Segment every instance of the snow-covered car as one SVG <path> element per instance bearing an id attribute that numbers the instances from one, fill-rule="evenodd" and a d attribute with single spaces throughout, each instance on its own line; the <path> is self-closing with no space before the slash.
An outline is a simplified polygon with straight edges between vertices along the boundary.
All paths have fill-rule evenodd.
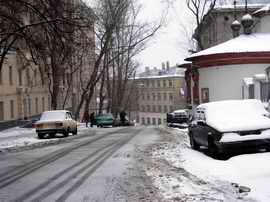
<path id="1" fill-rule="evenodd" d="M 196 109 L 195 115 L 189 126 L 189 134 L 191 147 L 197 151 L 202 146 L 208 147 L 208 152 L 214 156 L 220 153 L 223 153 L 235 148 L 248 147 L 264 148 L 268 150 L 270 149 L 270 122 L 269 113 L 265 108 L 262 102 L 258 100 L 251 99 L 249 100 L 232 100 L 212 102 L 199 105 Z"/>
<path id="2" fill-rule="evenodd" d="M 173 127 L 186 128 L 189 126 L 187 125 L 189 118 L 189 114 L 187 109 L 179 109 L 181 110 L 176 110 L 171 113 L 168 113 L 167 116 L 167 125 Z"/>
<path id="3" fill-rule="evenodd" d="M 35 123 L 36 130 L 36 134 L 37 132 L 39 138 L 44 138 L 46 135 L 53 136 L 57 133 L 61 133 L 66 137 L 68 136 L 70 132 L 74 134 L 72 135 L 77 135 L 77 123 L 72 117 L 72 115 L 70 111 L 64 110 L 55 110 L 53 111 L 46 111 L 41 114 L 40 120 Z"/>

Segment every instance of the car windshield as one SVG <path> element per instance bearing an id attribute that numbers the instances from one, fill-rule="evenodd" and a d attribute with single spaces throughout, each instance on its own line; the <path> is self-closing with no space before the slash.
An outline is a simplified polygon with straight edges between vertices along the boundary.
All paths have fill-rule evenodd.
<path id="1" fill-rule="evenodd" d="M 100 117 L 105 118 L 112 118 L 112 115 L 110 114 L 101 114 L 97 116 L 99 117 L 102 118 Z"/>
<path id="2" fill-rule="evenodd" d="M 60 120 L 65 119 L 65 113 L 63 112 L 55 111 L 51 111 L 49 112 L 43 112 L 41 116 L 40 120 L 44 121 L 45 120 L 53 120 L 57 119 Z"/>

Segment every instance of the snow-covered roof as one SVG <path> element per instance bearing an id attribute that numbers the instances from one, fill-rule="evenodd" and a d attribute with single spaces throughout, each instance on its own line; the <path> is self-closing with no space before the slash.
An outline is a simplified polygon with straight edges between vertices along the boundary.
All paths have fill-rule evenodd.
<path id="1" fill-rule="evenodd" d="M 182 69 L 175 67 L 170 67 L 170 68 L 165 70 L 157 69 L 152 69 L 152 70 L 140 73 L 139 75 L 134 78 L 136 79 L 143 79 L 160 78 L 177 77 L 184 77 L 184 69 Z"/>
<path id="2" fill-rule="evenodd" d="M 266 5 L 260 9 L 254 12 L 253 14 L 256 15 L 262 13 L 266 13 L 270 11 L 270 4 L 268 4 Z"/>
<path id="3" fill-rule="evenodd" d="M 243 34 L 236 38 L 234 38 L 230 40 L 220 44 L 204 50 L 197 53 L 193 54 L 185 60 L 191 60 L 191 58 L 216 54 L 229 53 L 244 53 L 253 52 L 251 53 L 258 52 L 270 52 L 270 46 L 269 46 L 265 44 L 270 44 L 270 33 L 256 33 L 248 35 Z"/>

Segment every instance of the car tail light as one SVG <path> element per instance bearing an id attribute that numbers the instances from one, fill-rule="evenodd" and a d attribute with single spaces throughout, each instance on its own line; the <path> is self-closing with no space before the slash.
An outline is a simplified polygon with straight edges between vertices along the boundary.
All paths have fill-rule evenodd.
<path id="1" fill-rule="evenodd" d="M 61 122 L 57 122 L 55 123 L 56 127 L 62 127 L 63 125 L 63 123 Z"/>
<path id="2" fill-rule="evenodd" d="M 36 128 L 40 128 L 44 125 L 40 124 L 34 124 L 32 125 Z"/>

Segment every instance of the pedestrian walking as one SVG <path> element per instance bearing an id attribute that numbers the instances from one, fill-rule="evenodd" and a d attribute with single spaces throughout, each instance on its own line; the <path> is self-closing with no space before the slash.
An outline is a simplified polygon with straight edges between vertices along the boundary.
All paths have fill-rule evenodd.
<path id="1" fill-rule="evenodd" d="M 126 117 L 125 119 L 126 115 L 126 113 L 123 109 L 120 113 L 120 120 L 122 125 L 124 126 L 125 125 Z"/>
<path id="2" fill-rule="evenodd" d="M 90 122 L 92 128 L 94 124 L 95 126 L 95 112 L 92 112 L 90 115 Z"/>
<path id="3" fill-rule="evenodd" d="M 89 119 L 90 119 L 89 112 L 87 111 L 85 111 L 83 117 L 83 122 L 87 123 L 86 124 L 86 127 L 88 127 Z"/>

